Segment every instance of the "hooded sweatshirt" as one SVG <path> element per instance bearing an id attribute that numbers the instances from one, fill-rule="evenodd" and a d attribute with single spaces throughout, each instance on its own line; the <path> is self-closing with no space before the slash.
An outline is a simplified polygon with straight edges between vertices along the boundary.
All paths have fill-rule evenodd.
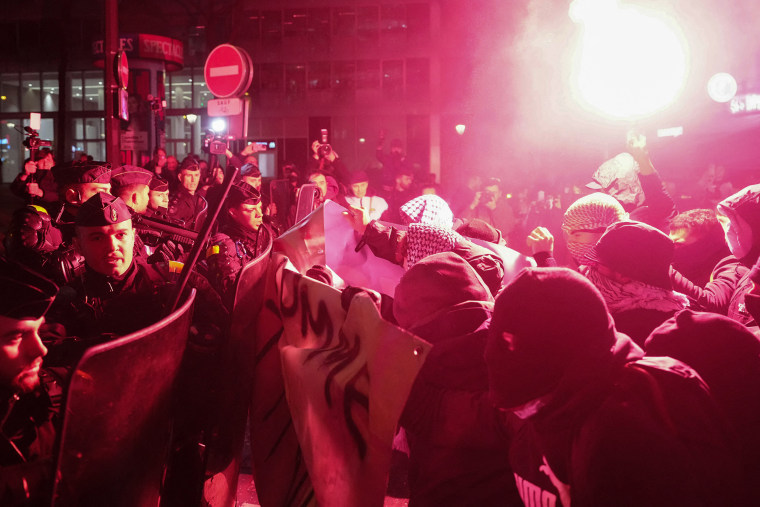
<path id="1" fill-rule="evenodd" d="M 493 298 L 476 271 L 462 258 L 450 251 L 431 255 L 421 260 L 406 272 L 397 286 L 394 299 L 394 315 L 400 325 L 433 344 L 433 348 L 416 380 L 401 419 L 410 448 L 410 506 L 467 505 L 519 505 L 512 475 L 507 459 L 508 445 L 496 427 L 478 424 L 461 417 L 461 412 L 438 402 L 450 393 L 468 396 L 473 406 L 467 408 L 487 412 L 491 408 L 487 400 L 488 380 L 483 354 Z"/>
<path id="2" fill-rule="evenodd" d="M 625 335 L 616 331 L 601 295 L 588 280 L 568 269 L 528 268 L 507 285 L 496 300 L 486 353 L 491 395 L 496 406 L 523 418 L 511 426 L 510 460 L 524 505 L 607 506 L 739 505 L 741 470 L 728 426 L 698 375 L 689 366 L 669 358 L 642 359 L 643 352 Z"/>

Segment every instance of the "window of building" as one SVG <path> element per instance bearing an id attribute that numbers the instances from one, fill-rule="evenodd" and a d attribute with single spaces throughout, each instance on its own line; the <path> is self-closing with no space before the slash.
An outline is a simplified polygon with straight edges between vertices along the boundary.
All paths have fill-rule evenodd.
<path id="1" fill-rule="evenodd" d="M 6 74 L 0 74 L 0 112 L 7 113 L 16 112 L 20 112 L 20 96 L 19 91 L 20 85 L 18 73 L 8 73 Z"/>
<path id="2" fill-rule="evenodd" d="M 84 94 L 83 72 L 69 72 L 66 77 L 67 87 L 69 91 L 67 99 L 68 101 L 68 109 L 73 112 L 83 110 Z"/>
<path id="3" fill-rule="evenodd" d="M 261 65 L 261 76 L 260 85 L 262 90 L 275 91 L 283 91 L 283 65 L 280 63 L 266 63 Z"/>
<path id="4" fill-rule="evenodd" d="M 333 20 L 332 25 L 333 35 L 339 37 L 354 37 L 356 33 L 356 11 L 354 7 L 338 7 L 333 10 Z"/>
<path id="5" fill-rule="evenodd" d="M 199 153 L 201 148 L 199 134 L 202 118 L 198 116 L 188 119 L 188 115 L 167 115 L 165 124 L 166 128 L 165 133 L 166 137 L 165 144 L 167 155 L 172 155 L 176 157 L 179 162 L 194 151 Z"/>
<path id="6" fill-rule="evenodd" d="M 21 76 L 21 101 L 22 111 L 26 111 L 39 112 L 41 109 L 41 100 L 40 91 L 41 85 L 39 73 L 23 73 Z"/>
<path id="7" fill-rule="evenodd" d="M 308 86 L 309 90 L 322 90 L 330 88 L 330 62 L 313 62 L 308 64 Z"/>
<path id="8" fill-rule="evenodd" d="M 380 87 L 380 64 L 379 60 L 361 60 L 357 62 L 356 85 L 357 89 L 376 89 Z"/>
<path id="9" fill-rule="evenodd" d="M 330 50 L 331 33 L 330 14 L 330 9 L 323 8 L 308 9 L 308 23 L 307 30 L 309 47 L 314 54 L 326 56 Z"/>
<path id="10" fill-rule="evenodd" d="M 378 6 L 362 6 L 357 8 L 357 36 L 360 43 L 377 43 L 379 34 L 379 10 Z"/>
<path id="11" fill-rule="evenodd" d="M 2 162 L 2 182 L 12 182 L 21 170 L 25 157 L 25 151 L 22 143 L 24 138 L 21 119 L 13 119 L 11 120 L 0 120 L 0 159 Z"/>
<path id="12" fill-rule="evenodd" d="M 51 112 L 58 111 L 60 95 L 59 90 L 58 73 L 49 73 L 42 73 L 42 87 L 41 91 L 42 97 L 42 110 L 46 112 Z"/>
<path id="13" fill-rule="evenodd" d="M 406 9 L 404 4 L 387 4 L 381 6 L 381 29 L 384 35 L 405 34 L 407 26 L 406 21 Z"/>
<path id="14" fill-rule="evenodd" d="M 86 153 L 91 156 L 96 160 L 105 160 L 105 123 L 103 118 L 73 118 L 74 132 L 72 152 L 80 151 Z"/>
<path id="15" fill-rule="evenodd" d="M 184 69 L 184 70 L 168 74 L 167 79 L 168 98 L 167 103 L 170 109 L 184 109 L 192 107 L 193 82 L 192 73 L 192 69 Z"/>
<path id="16" fill-rule="evenodd" d="M 85 71 L 83 74 L 84 89 L 83 98 L 84 98 L 83 103 L 84 110 L 91 110 L 104 111 L 104 91 L 103 80 L 104 76 L 102 71 Z"/>
<path id="17" fill-rule="evenodd" d="M 197 67 L 193 69 L 193 107 L 200 108 L 205 108 L 209 99 L 213 99 L 213 96 L 206 86 L 204 74 L 204 69 L 201 67 Z"/>
<path id="18" fill-rule="evenodd" d="M 335 62 L 333 65 L 332 86 L 335 91 L 335 98 L 342 101 L 352 100 L 356 89 L 356 68 L 357 66 L 355 62 Z"/>
<path id="19" fill-rule="evenodd" d="M 244 10 L 242 18 L 242 28 L 240 38 L 241 43 L 245 45 L 257 45 L 261 36 L 261 26 L 262 16 L 259 10 Z"/>
<path id="20" fill-rule="evenodd" d="M 407 34 L 409 42 L 414 42 L 428 40 L 430 36 L 430 8 L 429 4 L 423 4 L 415 3 L 406 5 L 407 13 Z"/>
<path id="21" fill-rule="evenodd" d="M 289 64 L 285 66 L 285 74 L 286 96 L 287 100 L 296 100 L 304 96 L 306 87 L 306 66 L 303 64 Z"/>
<path id="22" fill-rule="evenodd" d="M 288 9 L 284 11 L 282 25 L 284 37 L 297 37 L 306 35 L 309 19 L 308 11 L 305 9 Z"/>
<path id="23" fill-rule="evenodd" d="M 383 94 L 386 99 L 396 100 L 401 98 L 403 94 L 403 86 L 404 82 L 403 69 L 403 60 L 387 60 L 382 63 L 382 80 Z"/>
<path id="24" fill-rule="evenodd" d="M 262 42 L 265 47 L 270 48 L 276 47 L 282 42 L 283 15 L 282 11 L 277 10 L 275 11 L 262 11 L 261 17 Z"/>
<path id="25" fill-rule="evenodd" d="M 406 88 L 408 97 L 417 99 L 421 98 L 428 97 L 430 92 L 430 66 L 429 59 L 425 58 L 415 58 L 406 60 Z"/>

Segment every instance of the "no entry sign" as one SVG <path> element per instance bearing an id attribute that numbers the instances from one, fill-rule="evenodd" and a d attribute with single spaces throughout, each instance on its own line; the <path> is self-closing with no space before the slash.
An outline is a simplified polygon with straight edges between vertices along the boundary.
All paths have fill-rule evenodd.
<path id="1" fill-rule="evenodd" d="M 253 69 L 251 59 L 247 52 L 241 48 L 228 44 L 223 44 L 214 48 L 210 53 L 205 63 L 204 74 L 206 85 L 213 95 L 218 98 L 228 98 L 242 95 L 249 87 L 253 77 Z"/>

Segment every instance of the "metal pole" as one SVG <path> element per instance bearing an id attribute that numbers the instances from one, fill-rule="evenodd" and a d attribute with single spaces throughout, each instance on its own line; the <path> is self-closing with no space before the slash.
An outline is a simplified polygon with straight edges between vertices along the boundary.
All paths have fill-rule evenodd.
<path id="1" fill-rule="evenodd" d="M 117 90 L 115 67 L 115 59 L 118 48 L 118 11 L 117 0 L 105 0 L 105 25 L 104 48 L 104 81 L 105 121 L 106 151 L 106 160 L 115 167 L 121 164 L 120 141 L 120 124 L 116 114 Z"/>

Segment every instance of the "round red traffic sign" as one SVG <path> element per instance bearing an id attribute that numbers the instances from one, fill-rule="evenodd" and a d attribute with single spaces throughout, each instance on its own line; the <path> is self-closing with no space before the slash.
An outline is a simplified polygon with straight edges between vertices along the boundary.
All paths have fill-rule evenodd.
<path id="1" fill-rule="evenodd" d="M 214 48 L 210 53 L 205 63 L 204 74 L 206 85 L 213 95 L 218 98 L 226 98 L 242 95 L 249 87 L 253 77 L 253 69 L 251 59 L 247 52 L 241 48 L 228 44 L 223 44 Z"/>

